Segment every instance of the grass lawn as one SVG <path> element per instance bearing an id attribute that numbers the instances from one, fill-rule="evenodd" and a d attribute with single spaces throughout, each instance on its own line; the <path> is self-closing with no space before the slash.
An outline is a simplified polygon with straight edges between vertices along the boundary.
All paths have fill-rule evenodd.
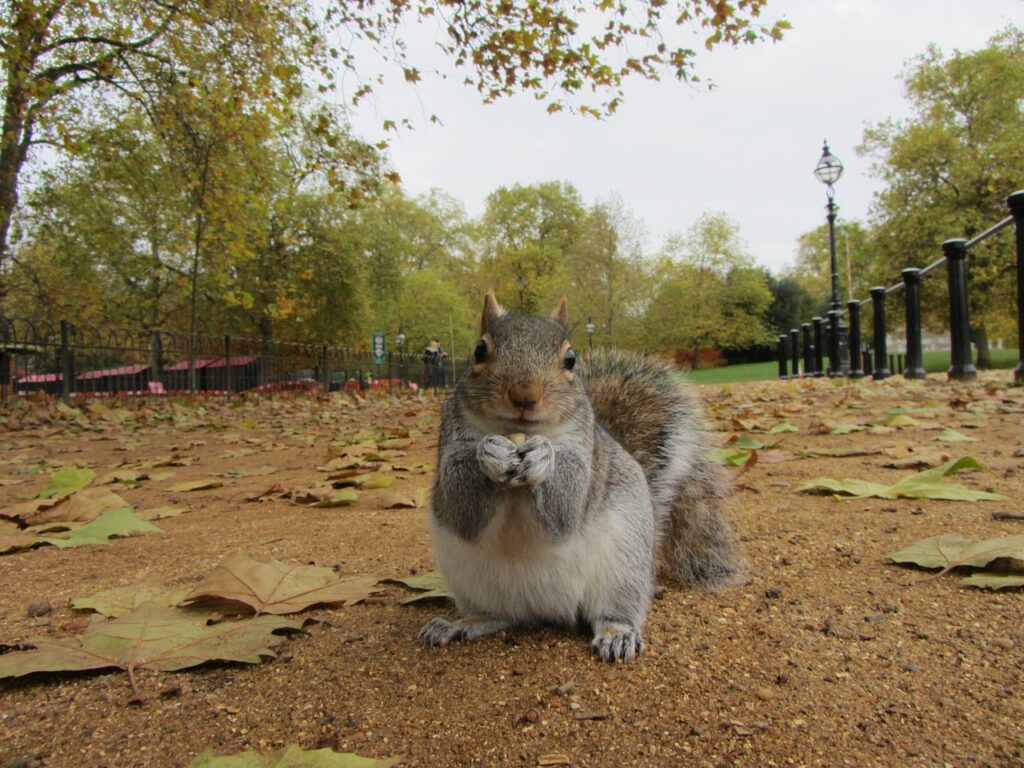
<path id="1" fill-rule="evenodd" d="M 776 379 L 778 375 L 778 362 L 773 360 L 761 363 L 743 364 L 690 371 L 685 374 L 688 382 L 696 384 L 715 384 L 750 381 L 759 381 Z M 946 351 L 924 353 L 924 366 L 929 373 L 946 373 L 950 364 L 950 352 Z M 1018 354 L 1016 349 L 992 349 L 991 354 L 994 369 L 1010 369 L 1015 367 L 1018 361 Z"/>

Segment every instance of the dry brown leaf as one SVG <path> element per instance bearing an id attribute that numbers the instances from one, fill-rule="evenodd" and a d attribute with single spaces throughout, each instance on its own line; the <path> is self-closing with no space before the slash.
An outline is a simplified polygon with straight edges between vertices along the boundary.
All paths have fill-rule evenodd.
<path id="1" fill-rule="evenodd" d="M 355 604 L 378 592 L 375 587 L 379 579 L 373 576 L 358 576 L 340 577 L 330 568 L 307 565 L 288 564 L 278 561 L 260 562 L 241 555 L 234 555 L 219 564 L 189 594 L 183 602 L 187 604 L 206 599 L 228 600 L 245 604 L 259 614 L 285 614 L 298 612 L 315 605 L 341 606 Z"/>

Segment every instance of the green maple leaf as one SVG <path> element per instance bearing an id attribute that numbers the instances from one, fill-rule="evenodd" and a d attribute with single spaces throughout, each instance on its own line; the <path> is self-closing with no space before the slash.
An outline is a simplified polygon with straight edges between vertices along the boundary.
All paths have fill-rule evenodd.
<path id="1" fill-rule="evenodd" d="M 943 480 L 948 475 L 965 468 L 981 468 L 980 464 L 970 456 L 955 460 L 951 460 L 938 467 L 911 475 L 891 485 L 887 485 L 856 479 L 837 480 L 821 477 L 807 481 L 796 488 L 795 492 L 829 492 L 840 495 L 858 498 L 874 497 L 887 499 L 912 498 L 971 501 L 982 500 L 1004 500 L 1008 497 L 984 491 L 979 491 Z"/>
<path id="2" fill-rule="evenodd" d="M 108 511 L 92 521 L 63 534 L 40 538 L 40 541 L 54 545 L 62 549 L 86 545 L 106 544 L 110 538 L 127 536 L 133 533 L 162 533 L 161 529 L 151 523 L 137 518 L 131 508 L 120 508 Z"/>
<path id="3" fill-rule="evenodd" d="M 405 599 L 401 604 L 408 604 L 421 601 L 439 599 L 450 599 L 451 595 L 443 576 L 440 572 L 434 571 L 423 574 L 399 578 L 384 579 L 381 583 L 390 583 L 401 584 L 412 589 L 421 591 L 421 593 Z"/>

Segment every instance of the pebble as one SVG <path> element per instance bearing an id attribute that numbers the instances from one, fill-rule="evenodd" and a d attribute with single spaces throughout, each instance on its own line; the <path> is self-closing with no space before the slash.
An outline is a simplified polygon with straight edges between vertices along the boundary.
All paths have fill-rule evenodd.
<path id="1" fill-rule="evenodd" d="M 1004 650 L 1010 650 L 1015 646 L 1015 642 L 1012 639 L 1000 637 L 1001 638 L 995 638 L 990 641 L 990 644 Z"/>
<path id="2" fill-rule="evenodd" d="M 781 588 L 777 587 L 773 587 L 765 590 L 765 597 L 768 599 L 777 599 L 781 598 L 783 593 Z"/>
<path id="3" fill-rule="evenodd" d="M 922 667 L 914 663 L 904 662 L 899 664 L 899 668 L 904 671 L 913 673 L 922 672 Z"/>
<path id="4" fill-rule="evenodd" d="M 566 696 L 570 694 L 575 688 L 575 681 L 569 681 L 565 683 L 560 685 L 555 688 L 555 692 L 559 695 Z"/>
<path id="5" fill-rule="evenodd" d="M 754 690 L 754 694 L 759 700 L 767 702 L 772 700 L 775 698 L 775 694 L 772 690 L 764 688 L 758 688 Z"/>
<path id="6" fill-rule="evenodd" d="M 39 601 L 31 603 L 27 606 L 27 615 L 30 617 L 38 617 L 46 615 L 52 612 L 53 608 L 49 601 Z"/>

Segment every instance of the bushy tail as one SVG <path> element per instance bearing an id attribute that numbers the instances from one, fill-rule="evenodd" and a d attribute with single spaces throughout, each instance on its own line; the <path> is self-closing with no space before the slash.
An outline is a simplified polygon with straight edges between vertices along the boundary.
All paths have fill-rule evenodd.
<path id="1" fill-rule="evenodd" d="M 580 372 L 598 419 L 640 463 L 648 480 L 662 531 L 662 551 L 673 576 L 684 584 L 716 589 L 741 581 L 744 569 L 730 529 L 721 512 L 722 500 L 729 493 L 729 483 L 721 468 L 710 459 L 708 438 L 702 429 L 702 410 L 696 395 L 686 388 L 668 365 L 633 354 L 612 350 L 596 352 L 582 363 Z"/>

